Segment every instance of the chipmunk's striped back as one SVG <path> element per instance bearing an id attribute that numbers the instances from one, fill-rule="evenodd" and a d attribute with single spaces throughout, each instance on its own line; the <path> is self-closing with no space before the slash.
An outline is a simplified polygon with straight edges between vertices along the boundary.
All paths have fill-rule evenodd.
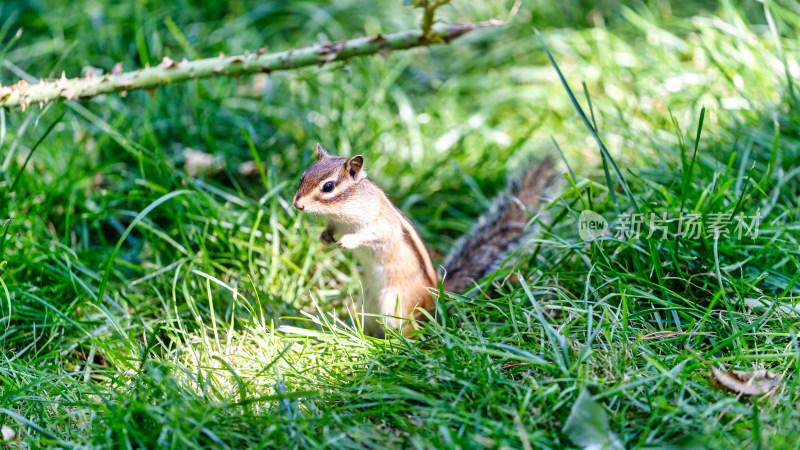
<path id="1" fill-rule="evenodd" d="M 550 159 L 545 159 L 529 169 L 519 178 L 510 182 L 507 192 L 500 195 L 488 213 L 482 216 L 470 232 L 456 242 L 444 263 L 445 272 L 443 286 L 446 291 L 459 293 L 465 291 L 476 281 L 497 269 L 510 252 L 516 249 L 531 230 L 526 230 L 526 226 L 531 218 L 528 210 L 538 204 L 546 187 L 550 184 L 554 174 Z"/>

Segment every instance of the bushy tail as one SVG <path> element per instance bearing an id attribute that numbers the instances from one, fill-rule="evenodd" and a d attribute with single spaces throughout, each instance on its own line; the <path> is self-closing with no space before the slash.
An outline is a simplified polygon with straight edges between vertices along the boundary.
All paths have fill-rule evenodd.
<path id="1" fill-rule="evenodd" d="M 510 181 L 508 191 L 499 196 L 488 213 L 481 216 L 471 231 L 456 242 L 444 263 L 446 272 L 443 282 L 444 290 L 459 293 L 465 291 L 477 280 L 497 269 L 510 252 L 516 249 L 531 229 L 524 229 L 531 218 L 528 209 L 533 209 L 540 201 L 546 187 L 551 183 L 554 173 L 549 157 L 531 167 L 517 179 Z"/>

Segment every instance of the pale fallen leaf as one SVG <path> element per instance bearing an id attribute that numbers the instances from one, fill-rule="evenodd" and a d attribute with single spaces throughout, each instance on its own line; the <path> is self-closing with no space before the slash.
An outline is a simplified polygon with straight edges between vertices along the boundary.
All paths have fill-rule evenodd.
<path id="1" fill-rule="evenodd" d="M 709 383 L 713 388 L 730 391 L 738 394 L 749 395 L 760 395 L 768 392 L 775 388 L 780 380 L 779 376 L 765 369 L 750 371 L 728 370 L 723 372 L 715 367 L 711 366 L 712 377 L 709 378 Z"/>
<path id="2" fill-rule="evenodd" d="M 248 161 L 242 163 L 238 165 L 238 173 L 244 176 L 253 176 L 258 174 L 259 172 L 257 163 L 254 161 Z"/>
<path id="3" fill-rule="evenodd" d="M 221 169 L 222 163 L 212 155 L 207 153 L 186 147 L 181 151 L 184 158 L 184 168 L 189 176 L 196 177 L 202 172 L 208 174 L 212 174 L 217 172 Z"/>
<path id="4" fill-rule="evenodd" d="M 772 308 L 775 302 L 767 297 L 760 297 L 758 298 L 745 298 L 744 301 L 746 305 L 753 309 L 760 310 Z M 783 302 L 779 302 L 776 308 L 789 316 L 797 317 L 800 313 L 800 302 L 794 303 L 794 304 Z"/>
<path id="5" fill-rule="evenodd" d="M 570 413 L 562 431 L 576 446 L 585 450 L 614 449 L 623 449 L 624 446 L 617 436 L 610 430 L 608 416 L 604 407 L 593 399 L 585 387 L 580 393 Z"/>
<path id="6" fill-rule="evenodd" d="M 16 436 L 16 434 L 14 430 L 8 426 L 4 424 L 0 430 L 2 434 L 2 438 L 4 441 L 8 441 L 13 440 Z"/>

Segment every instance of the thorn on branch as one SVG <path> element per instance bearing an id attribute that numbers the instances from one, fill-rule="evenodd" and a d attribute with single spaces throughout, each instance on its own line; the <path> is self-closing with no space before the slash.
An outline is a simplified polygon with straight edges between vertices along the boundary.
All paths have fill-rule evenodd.
<path id="1" fill-rule="evenodd" d="M 451 0 L 412 0 L 413 6 L 424 8 L 423 17 L 421 23 L 422 35 L 419 39 L 422 41 L 439 43 L 446 42 L 439 37 L 432 34 L 432 28 L 435 16 L 435 11 L 440 7 L 450 3 Z"/>
<path id="2" fill-rule="evenodd" d="M 178 63 L 177 63 L 170 58 L 166 56 L 162 59 L 162 62 L 156 67 L 163 69 L 173 69 L 178 67 Z"/>

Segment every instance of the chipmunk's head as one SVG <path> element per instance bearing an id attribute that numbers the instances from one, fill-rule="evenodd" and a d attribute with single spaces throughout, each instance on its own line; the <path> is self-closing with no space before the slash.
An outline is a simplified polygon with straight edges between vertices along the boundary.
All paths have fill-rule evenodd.
<path id="1" fill-rule="evenodd" d="M 359 203 L 358 196 L 358 188 L 360 183 L 367 178 L 366 172 L 363 168 L 364 156 L 358 155 L 348 158 L 327 154 L 318 143 L 316 152 L 317 162 L 305 171 L 301 177 L 299 187 L 293 201 L 294 207 L 306 213 L 326 215 L 336 218 L 343 218 L 350 214 Z"/>

